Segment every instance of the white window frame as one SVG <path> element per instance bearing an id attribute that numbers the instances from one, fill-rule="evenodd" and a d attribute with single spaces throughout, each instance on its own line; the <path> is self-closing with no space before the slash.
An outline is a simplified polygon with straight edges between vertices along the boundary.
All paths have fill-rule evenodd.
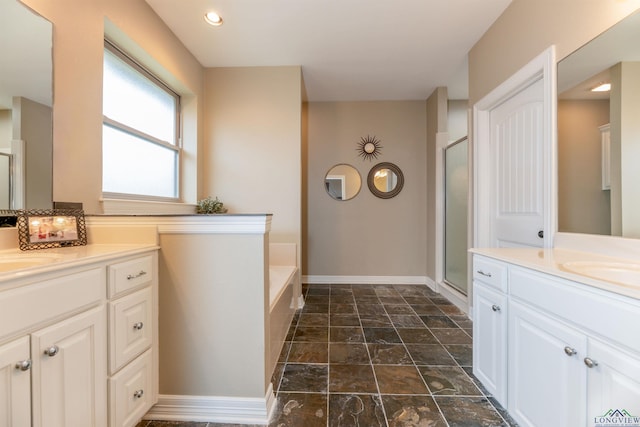
<path id="1" fill-rule="evenodd" d="M 182 201 L 181 186 L 181 175 L 182 141 L 181 134 L 182 130 L 181 113 L 181 98 L 179 94 L 123 50 L 114 43 L 105 38 L 104 41 L 104 49 L 115 55 L 133 69 L 142 75 L 154 84 L 172 96 L 176 102 L 174 143 L 159 139 L 139 130 L 126 125 L 103 115 L 103 126 L 108 126 L 113 128 L 175 152 L 175 173 L 174 180 L 176 191 L 176 197 L 166 197 L 138 194 L 111 192 L 102 191 L 103 199 L 112 199 L 150 201 L 177 203 Z"/>

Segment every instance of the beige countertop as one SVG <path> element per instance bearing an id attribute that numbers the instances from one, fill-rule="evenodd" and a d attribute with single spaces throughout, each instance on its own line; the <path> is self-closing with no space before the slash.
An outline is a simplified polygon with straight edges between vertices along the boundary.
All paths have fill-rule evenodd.
<path id="1" fill-rule="evenodd" d="M 473 248 L 470 252 L 492 258 L 552 275 L 597 288 L 640 300 L 640 283 L 631 283 L 626 280 L 618 280 L 612 273 L 611 278 L 606 279 L 585 274 L 580 274 L 570 270 L 567 266 L 572 263 L 601 265 L 605 264 L 614 268 L 618 265 L 625 268 L 640 269 L 640 260 L 628 258 L 621 258 L 574 250 L 556 248 L 552 249 L 524 248 Z"/>
<path id="2" fill-rule="evenodd" d="M 149 244 L 90 244 L 85 246 L 66 247 L 25 251 L 14 249 L 0 251 L 0 283 L 14 279 L 23 278 L 43 273 L 53 272 L 65 268 L 71 268 L 97 262 L 101 262 L 120 257 L 138 254 L 159 248 L 158 246 Z"/>

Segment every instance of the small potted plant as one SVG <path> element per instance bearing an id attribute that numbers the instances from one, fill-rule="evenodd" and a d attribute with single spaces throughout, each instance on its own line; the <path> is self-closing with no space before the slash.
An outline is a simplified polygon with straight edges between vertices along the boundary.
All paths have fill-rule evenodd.
<path id="1" fill-rule="evenodd" d="M 227 208 L 225 208 L 223 203 L 218 198 L 212 199 L 211 197 L 208 197 L 197 202 L 196 213 L 201 214 L 218 214 L 227 212 Z"/>

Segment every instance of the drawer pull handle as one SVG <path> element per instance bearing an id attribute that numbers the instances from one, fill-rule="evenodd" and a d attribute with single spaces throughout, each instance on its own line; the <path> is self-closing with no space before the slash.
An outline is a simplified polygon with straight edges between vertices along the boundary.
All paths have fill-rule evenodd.
<path id="1" fill-rule="evenodd" d="M 50 357 L 53 357 L 57 355 L 59 351 L 59 347 L 55 345 L 44 350 L 44 354 Z"/>
<path id="2" fill-rule="evenodd" d="M 598 364 L 597 361 L 591 359 L 587 357 L 585 359 L 584 357 L 584 362 L 587 367 L 592 368 L 593 368 L 599 365 Z"/>
<path id="3" fill-rule="evenodd" d="M 144 392 L 141 388 L 140 390 L 135 391 L 133 395 L 134 398 L 137 399 L 141 398 L 143 396 Z"/>
<path id="4" fill-rule="evenodd" d="M 133 329 L 138 331 L 142 329 L 144 325 L 143 322 L 138 322 L 134 324 L 133 325 Z"/>
<path id="5" fill-rule="evenodd" d="M 478 270 L 477 273 L 483 276 L 488 277 L 492 277 L 492 274 L 489 272 L 485 272 L 482 270 Z"/>
<path id="6" fill-rule="evenodd" d="M 126 276 L 127 280 L 132 280 L 138 278 L 147 274 L 147 272 L 143 270 L 142 269 L 139 273 L 135 274 L 130 274 Z"/>
<path id="7" fill-rule="evenodd" d="M 26 371 L 30 369 L 32 364 L 32 361 L 29 359 L 27 359 L 16 363 L 15 368 L 21 371 Z"/>
<path id="8" fill-rule="evenodd" d="M 495 312 L 500 312 L 501 310 L 501 308 L 497 305 L 493 304 L 495 305 L 492 305 L 492 310 Z"/>
<path id="9" fill-rule="evenodd" d="M 565 346 L 564 348 L 564 352 L 565 352 L 567 356 L 572 356 L 578 353 L 577 352 L 575 349 L 568 346 Z"/>

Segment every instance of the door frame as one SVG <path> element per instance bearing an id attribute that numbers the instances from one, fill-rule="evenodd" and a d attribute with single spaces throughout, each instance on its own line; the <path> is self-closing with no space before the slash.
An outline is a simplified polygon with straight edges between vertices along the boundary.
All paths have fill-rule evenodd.
<path id="1" fill-rule="evenodd" d="M 543 149 L 543 202 L 545 207 L 543 216 L 544 226 L 543 248 L 552 247 L 557 221 L 557 114 L 556 62 L 555 46 L 552 45 L 475 104 L 473 108 L 473 133 L 472 137 L 473 175 L 473 247 L 494 247 L 494 232 L 491 219 L 494 211 L 490 201 L 492 192 L 491 171 L 495 169 L 495 163 L 491 155 L 490 142 L 491 126 L 490 119 L 491 111 L 507 100 L 515 96 L 535 82 L 543 80 L 543 139 L 545 143 Z"/>

